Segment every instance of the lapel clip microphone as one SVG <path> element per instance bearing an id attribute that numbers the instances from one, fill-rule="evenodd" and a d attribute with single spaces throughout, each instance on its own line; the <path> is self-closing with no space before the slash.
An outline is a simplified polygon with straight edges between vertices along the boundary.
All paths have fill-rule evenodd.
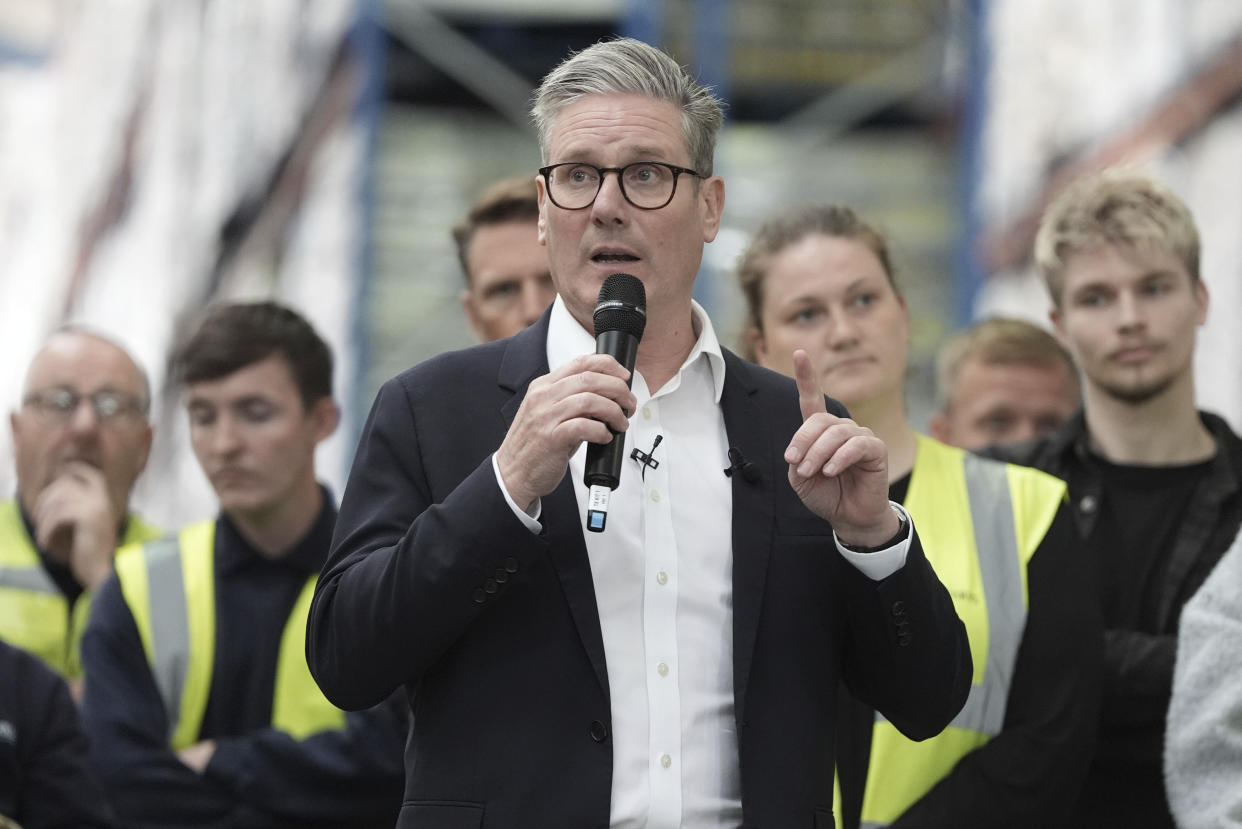
<path id="1" fill-rule="evenodd" d="M 735 447 L 729 447 L 728 452 L 728 458 L 731 465 L 723 470 L 724 474 L 729 477 L 733 476 L 734 472 L 738 472 L 745 481 L 752 484 L 759 482 L 761 475 L 757 466 L 752 462 L 746 460 L 741 451 Z"/>
<path id="2" fill-rule="evenodd" d="M 631 453 L 631 459 L 635 460 L 642 466 L 642 476 L 645 481 L 645 474 L 648 468 L 653 470 L 659 468 L 660 462 L 653 457 L 654 453 L 663 439 L 663 435 L 657 434 L 654 439 L 650 452 L 644 452 L 638 448 L 634 448 Z"/>

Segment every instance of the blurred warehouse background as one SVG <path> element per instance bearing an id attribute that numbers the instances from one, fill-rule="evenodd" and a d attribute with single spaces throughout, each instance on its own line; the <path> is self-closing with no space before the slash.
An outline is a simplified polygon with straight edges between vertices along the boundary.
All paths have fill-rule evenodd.
<path id="1" fill-rule="evenodd" d="M 1004 311 L 1046 323 L 1047 299 L 1028 262 L 1035 221 L 1051 194 L 1077 172 L 1122 162 L 1146 167 L 1187 198 L 1200 223 L 1212 310 L 1199 350 L 1200 403 L 1242 426 L 1242 336 L 1233 320 L 1242 304 L 1242 5 L 1230 0 L 639 0 L 59 0 L 3 0 L 0 14 L 0 406 L 18 406 L 25 365 L 49 330 L 64 321 L 86 322 L 123 340 L 150 371 L 156 391 L 157 449 L 136 496 L 140 510 L 169 527 L 213 512 L 211 495 L 188 450 L 184 415 L 164 380 L 168 350 L 203 307 L 216 300 L 274 296 L 304 311 L 335 347 L 345 422 L 320 455 L 320 472 L 340 495 L 360 424 L 380 383 L 413 362 L 472 342 L 457 300 L 462 284 L 449 230 L 481 188 L 499 177 L 533 172 L 540 160 L 526 112 L 533 84 L 570 50 L 622 33 L 665 47 L 730 103 L 716 163 L 727 184 L 725 227 L 707 253 L 697 289 L 727 342 L 736 342 L 742 312 L 732 273 L 736 257 L 761 219 L 782 207 L 810 201 L 845 201 L 888 231 L 915 321 L 910 399 L 921 424 L 931 403 L 931 360 L 942 339 L 978 316 Z M 0 496 L 12 491 L 11 435 L 0 433 Z"/>

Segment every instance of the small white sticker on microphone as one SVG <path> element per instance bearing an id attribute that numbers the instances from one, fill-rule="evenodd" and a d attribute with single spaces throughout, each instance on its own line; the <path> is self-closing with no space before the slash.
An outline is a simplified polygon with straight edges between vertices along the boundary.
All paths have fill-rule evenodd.
<path id="1" fill-rule="evenodd" d="M 594 532 L 601 532 L 606 528 L 607 512 L 610 499 L 611 489 L 603 485 L 591 485 L 589 492 L 587 515 L 587 530 Z"/>

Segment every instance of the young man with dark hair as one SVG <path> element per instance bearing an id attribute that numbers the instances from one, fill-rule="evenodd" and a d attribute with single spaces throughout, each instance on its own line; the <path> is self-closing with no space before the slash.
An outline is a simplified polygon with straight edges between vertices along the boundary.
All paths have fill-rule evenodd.
<path id="1" fill-rule="evenodd" d="M 555 297 L 546 250 L 538 238 L 539 205 L 534 177 L 525 176 L 501 180 L 487 188 L 476 200 L 468 213 L 452 230 L 466 285 L 461 295 L 463 309 L 476 336 L 483 343 L 513 335 L 535 322 Z"/>
<path id="2" fill-rule="evenodd" d="M 1008 452 L 1006 458 L 1048 471 L 1066 480 L 1077 522 L 1092 551 L 1106 631 L 1104 691 L 1099 746 L 1072 825 L 1094 827 L 1173 827 L 1161 771 L 1166 712 L 1169 706 L 1180 610 L 1211 572 L 1242 524 L 1242 441 L 1219 416 L 1196 410 L 1193 358 L 1197 328 L 1206 321 L 1209 293 L 1199 274 L 1199 236 L 1189 209 L 1173 192 L 1144 176 L 1108 171 L 1075 182 L 1049 206 L 1036 239 L 1036 261 L 1052 298 L 1051 320 L 1083 373 L 1084 410 L 1051 436 Z"/>
<path id="3" fill-rule="evenodd" d="M 175 536 L 121 551 L 115 577 L 101 590 L 82 647 L 89 678 L 83 702 L 84 720 L 102 778 L 126 826 L 391 825 L 400 802 L 406 716 L 391 705 L 349 715 L 328 703 L 311 678 L 305 659 L 305 625 L 316 573 L 327 553 L 336 513 L 331 496 L 315 477 L 314 451 L 338 424 L 338 408 L 332 397 L 332 357 L 326 344 L 300 315 L 273 302 L 225 305 L 213 310 L 177 353 L 173 366 L 185 389 L 192 447 L 221 504 L 218 519 L 184 528 Z"/>

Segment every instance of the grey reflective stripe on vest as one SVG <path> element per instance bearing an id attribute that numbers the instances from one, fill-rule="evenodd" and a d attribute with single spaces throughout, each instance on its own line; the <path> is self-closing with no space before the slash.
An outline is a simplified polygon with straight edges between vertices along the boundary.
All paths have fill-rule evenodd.
<path id="1" fill-rule="evenodd" d="M 148 583 L 152 645 L 152 671 L 168 717 L 168 734 L 170 739 L 177 729 L 181 712 L 181 697 L 188 665 L 190 647 L 187 609 L 179 541 L 175 536 L 150 542 L 144 546 Z"/>
<path id="2" fill-rule="evenodd" d="M 0 587 L 16 589 L 34 593 L 61 595 L 60 590 L 41 566 L 21 568 L 0 568 Z"/>
<path id="3" fill-rule="evenodd" d="M 1006 466 L 966 453 L 963 462 L 987 611 L 989 634 L 987 659 L 982 686 L 972 686 L 966 705 L 952 722 L 953 726 L 982 732 L 990 737 L 999 734 L 1003 727 L 1007 700 L 1018 649 L 1026 622 L 1026 607 L 1022 592 L 1022 575 Z"/>
<path id="4" fill-rule="evenodd" d="M 1005 465 L 964 453 L 964 472 L 987 611 L 989 642 L 982 685 L 972 685 L 966 704 L 949 725 L 994 736 L 1003 729 L 1008 694 L 1017 653 L 1026 622 L 1026 607 L 1022 592 L 1021 568 L 1007 474 Z M 863 828 L 885 826 L 878 823 L 862 823 Z M 877 720 L 884 718 L 877 712 Z"/>

